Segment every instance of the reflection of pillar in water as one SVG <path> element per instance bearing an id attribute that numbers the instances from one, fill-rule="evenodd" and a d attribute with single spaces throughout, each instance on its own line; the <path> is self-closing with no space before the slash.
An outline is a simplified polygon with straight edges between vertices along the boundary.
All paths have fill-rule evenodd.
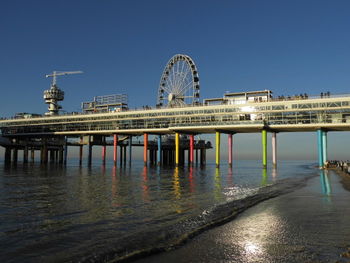
<path id="1" fill-rule="evenodd" d="M 277 175 L 277 170 L 278 169 L 274 168 L 272 170 L 272 178 L 275 180 L 276 179 L 278 174 Z"/>
<path id="2" fill-rule="evenodd" d="M 222 198 L 222 193 L 221 178 L 220 169 L 218 168 L 216 168 L 215 172 L 214 189 L 214 197 L 216 201 L 220 201 Z"/>
<path id="3" fill-rule="evenodd" d="M 262 176 L 261 185 L 264 186 L 267 184 L 267 170 L 268 169 L 264 168 L 262 170 Z"/>
<path id="4" fill-rule="evenodd" d="M 190 191 L 191 193 L 194 192 L 194 188 L 193 175 L 193 167 L 189 167 L 189 179 Z"/>
<path id="5" fill-rule="evenodd" d="M 228 169 L 227 184 L 229 186 L 233 186 L 233 171 L 232 166 L 229 166 Z"/>
<path id="6" fill-rule="evenodd" d="M 331 190 L 328 176 L 328 171 L 320 170 L 320 179 L 321 183 L 322 191 L 323 194 L 329 196 L 331 194 Z"/>
<path id="7" fill-rule="evenodd" d="M 148 177 L 147 172 L 148 174 L 147 166 L 144 166 L 143 169 L 142 174 L 143 180 L 142 184 L 143 196 L 144 201 L 149 201 L 149 196 L 148 181 Z"/>
<path id="8" fill-rule="evenodd" d="M 180 199 L 181 197 L 180 187 L 179 176 L 179 167 L 175 167 L 173 177 L 173 184 L 174 194 L 176 199 Z"/>

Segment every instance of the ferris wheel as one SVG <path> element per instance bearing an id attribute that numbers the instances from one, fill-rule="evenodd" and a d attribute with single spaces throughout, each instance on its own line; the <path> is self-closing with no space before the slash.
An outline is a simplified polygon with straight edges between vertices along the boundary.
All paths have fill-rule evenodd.
<path id="1" fill-rule="evenodd" d="M 158 106 L 179 107 L 187 105 L 195 105 L 199 103 L 199 96 L 200 92 L 199 79 L 198 72 L 193 60 L 189 56 L 181 54 L 177 54 L 170 59 L 166 65 L 160 80 L 157 103 Z"/>

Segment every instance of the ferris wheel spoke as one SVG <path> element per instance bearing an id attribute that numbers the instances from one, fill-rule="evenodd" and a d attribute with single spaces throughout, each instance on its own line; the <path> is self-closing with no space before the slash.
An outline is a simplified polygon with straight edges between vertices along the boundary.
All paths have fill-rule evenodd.
<path id="1" fill-rule="evenodd" d="M 187 83 L 181 90 L 182 93 L 182 91 L 186 91 L 188 87 L 191 87 L 189 86 L 194 84 L 191 82 Z"/>

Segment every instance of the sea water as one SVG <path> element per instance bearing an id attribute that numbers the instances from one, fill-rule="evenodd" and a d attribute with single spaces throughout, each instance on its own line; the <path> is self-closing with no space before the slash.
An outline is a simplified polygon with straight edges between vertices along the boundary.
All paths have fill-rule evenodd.
<path id="1" fill-rule="evenodd" d="M 127 257 L 145 249 L 151 252 L 153 247 L 167 247 L 177 238 L 194 232 L 205 225 L 210 218 L 210 214 L 220 217 L 219 209 L 233 209 L 221 206 L 236 200 L 243 200 L 248 197 L 257 194 L 260 190 L 278 182 L 289 183 L 288 179 L 303 178 L 315 173 L 314 163 L 302 161 L 280 161 L 277 169 L 261 169 L 260 161 L 236 161 L 232 168 L 223 164 L 219 169 L 210 163 L 203 167 L 144 167 L 142 163 L 136 161 L 125 167 L 116 167 L 95 162 L 91 167 L 79 166 L 77 160 L 72 160 L 65 166 L 50 164 L 44 166 L 34 163 L 13 165 L 9 166 L 0 165 L 0 262 L 70 262 L 101 262 L 116 258 Z"/>

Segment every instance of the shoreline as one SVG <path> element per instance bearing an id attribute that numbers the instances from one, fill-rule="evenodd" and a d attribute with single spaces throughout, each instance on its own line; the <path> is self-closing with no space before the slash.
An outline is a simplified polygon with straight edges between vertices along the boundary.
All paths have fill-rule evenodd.
<path id="1" fill-rule="evenodd" d="M 350 255 L 350 209 L 348 205 L 350 201 L 350 176 L 346 173 L 337 169 L 320 170 L 318 178 L 314 177 L 307 181 L 306 185 L 291 192 L 266 200 L 255 205 L 235 216 L 234 220 L 227 222 L 220 226 L 208 230 L 196 236 L 177 249 L 163 253 L 147 256 L 135 261 L 140 263 L 145 262 L 228 262 L 233 260 L 237 262 L 335 262 L 348 262 Z M 281 233 L 274 233 L 274 228 L 279 228 Z M 266 218 L 271 218 L 262 225 Z M 277 221 L 269 227 L 273 220 Z M 270 214 L 265 212 L 270 210 Z"/>

